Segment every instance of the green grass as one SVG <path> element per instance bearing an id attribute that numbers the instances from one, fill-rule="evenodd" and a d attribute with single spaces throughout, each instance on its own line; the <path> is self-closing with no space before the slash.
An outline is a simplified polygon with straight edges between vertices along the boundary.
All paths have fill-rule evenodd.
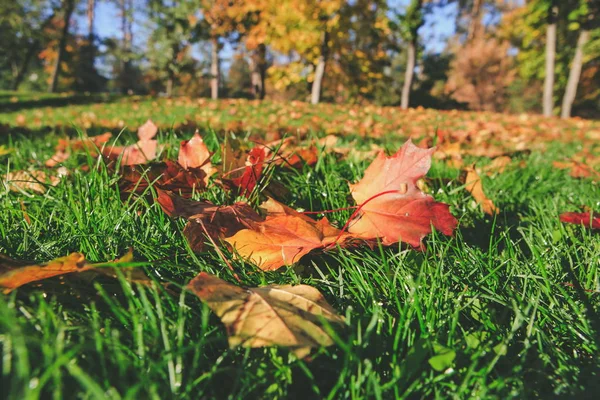
<path id="1" fill-rule="evenodd" d="M 96 160 L 82 155 L 66 161 L 72 174 L 42 196 L 0 191 L 0 251 L 14 258 L 46 261 L 78 250 L 95 262 L 117 259 L 133 246 L 136 259 L 158 284 L 148 288 L 106 278 L 93 280 L 76 274 L 28 285 L 0 298 L 1 397 L 13 399 L 43 398 L 128 399 L 155 398 L 500 398 L 567 398 L 589 396 L 600 391 L 600 300 L 599 291 L 600 235 L 580 226 L 560 224 L 558 213 L 578 210 L 581 205 L 600 208 L 599 187 L 590 180 L 576 180 L 552 166 L 552 161 L 579 150 L 581 143 L 549 144 L 547 151 L 520 155 L 506 172 L 484 180 L 484 188 L 502 212 L 494 219 L 481 213 L 459 181 L 457 171 L 436 160 L 428 176 L 435 199 L 447 203 L 461 224 L 453 238 L 435 234 L 426 239 L 427 251 L 419 252 L 398 246 L 369 248 L 365 246 L 306 256 L 296 267 L 265 273 L 240 260 L 229 259 L 244 285 L 304 283 L 316 286 L 348 322 L 337 333 L 334 346 L 317 350 L 307 359 L 301 361 L 284 348 L 228 349 L 225 330 L 215 315 L 193 295 L 178 289 L 203 270 L 235 283 L 234 277 L 215 250 L 193 255 L 181 234 L 185 221 L 171 219 L 144 198 L 122 200 L 116 184 L 119 176 Z M 285 203 L 308 210 L 334 209 L 348 206 L 348 182 L 357 181 L 370 161 L 350 157 L 340 160 L 324 152 L 315 166 L 296 171 L 276 169 L 271 176 L 290 190 Z M 0 159 L 0 173 L 40 166 L 51 154 L 62 129 L 25 132 L 11 126 L 0 142 L 15 151 Z M 158 141 L 172 146 L 165 150 L 170 158 L 176 157 L 177 143 L 194 132 L 187 128 L 162 129 Z M 405 141 L 398 135 L 377 139 L 349 137 L 342 140 L 357 148 L 375 141 L 394 151 Z M 204 196 L 222 204 L 235 199 L 215 187 Z M 204 126 L 200 132 L 215 146 L 224 136 Z M 340 227 L 350 215 L 347 211 L 331 214 L 331 220 Z M 90 106 L 101 119 L 103 107 L 113 104 Z M 158 282 L 171 282 L 172 292 L 160 288 Z M 188 113 L 173 106 L 170 116 Z M 32 222 L 24 220 L 21 201 Z M 0 115 L 8 123 L 14 114 Z M 168 118 L 161 109 L 156 117 Z M 137 114 L 129 107 L 123 114 Z M 525 168 L 515 166 L 524 160 Z"/>

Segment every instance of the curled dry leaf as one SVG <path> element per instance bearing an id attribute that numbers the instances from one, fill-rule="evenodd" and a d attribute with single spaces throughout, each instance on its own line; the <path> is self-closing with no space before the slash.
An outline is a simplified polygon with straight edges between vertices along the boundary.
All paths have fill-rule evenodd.
<path id="1" fill-rule="evenodd" d="M 451 235 L 457 225 L 457 220 L 450 214 L 448 205 L 435 202 L 432 197 L 421 192 L 417 186 L 417 181 L 425 175 L 431 166 L 431 156 L 435 149 L 423 149 L 416 147 L 409 139 L 394 156 L 386 157 L 382 151 L 366 170 L 362 179 L 356 184 L 350 186 L 352 196 L 359 206 L 359 212 L 356 218 L 352 221 L 348 233 L 364 239 L 381 238 L 384 245 L 389 245 L 401 241 L 420 248 L 423 237 L 430 233 L 433 226 L 446 235 Z"/>
<path id="2" fill-rule="evenodd" d="M 567 212 L 561 214 L 559 218 L 562 222 L 566 223 L 583 225 L 589 227 L 593 229 L 600 229 L 600 215 L 587 212 L 583 212 L 579 213 L 575 212 Z"/>
<path id="3" fill-rule="evenodd" d="M 477 203 L 481 206 L 484 213 L 491 215 L 495 215 L 499 212 L 498 208 L 494 205 L 493 201 L 486 196 L 483 190 L 481 179 L 475 170 L 474 166 L 470 166 L 465 169 L 467 173 L 465 179 L 465 189 L 470 192 L 473 197 Z"/>
<path id="4" fill-rule="evenodd" d="M 221 320 L 227 329 L 230 348 L 240 346 L 253 348 L 271 346 L 287 346 L 299 357 L 307 356 L 311 348 L 333 345 L 334 341 L 324 328 L 324 324 L 343 324 L 344 321 L 327 302 L 321 293 L 315 288 L 305 285 L 274 285 L 256 288 L 241 288 L 226 282 L 212 275 L 202 272 L 188 284 L 188 288 L 210 307 Z"/>
<path id="5" fill-rule="evenodd" d="M 229 206 L 219 206 L 207 201 L 198 201 L 186 199 L 174 194 L 158 189 L 156 201 L 167 215 L 174 217 L 182 217 L 188 220 L 183 232 L 193 251 L 199 252 L 204 250 L 204 244 L 208 236 L 210 240 L 216 243 L 227 237 L 232 236 L 242 229 L 251 228 L 253 223 L 263 221 L 263 218 L 246 203 L 239 202 Z"/>
<path id="6" fill-rule="evenodd" d="M 171 191 L 176 191 L 181 194 L 189 197 L 192 193 L 200 191 L 206 188 L 207 174 L 202 168 L 188 169 L 184 169 L 177 163 L 170 161 L 166 161 L 163 163 L 156 163 L 146 167 L 134 166 L 130 166 L 123 168 L 122 175 L 119 181 L 119 187 L 122 192 L 134 192 L 139 194 L 146 191 L 151 182 L 155 188 Z"/>

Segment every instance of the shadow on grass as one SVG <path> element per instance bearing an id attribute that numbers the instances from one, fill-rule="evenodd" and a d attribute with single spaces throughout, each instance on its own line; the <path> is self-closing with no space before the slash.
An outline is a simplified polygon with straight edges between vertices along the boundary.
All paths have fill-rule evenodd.
<path id="1" fill-rule="evenodd" d="M 6 101 L 7 98 L 11 98 L 15 96 L 3 95 L 0 98 L 0 112 L 13 112 L 35 108 L 48 107 L 59 108 L 74 105 L 81 105 L 97 103 L 110 103 L 120 98 L 122 96 L 107 94 L 92 94 L 88 95 L 82 94 L 72 94 L 72 95 L 53 97 L 45 97 L 42 95 L 14 102 Z"/>

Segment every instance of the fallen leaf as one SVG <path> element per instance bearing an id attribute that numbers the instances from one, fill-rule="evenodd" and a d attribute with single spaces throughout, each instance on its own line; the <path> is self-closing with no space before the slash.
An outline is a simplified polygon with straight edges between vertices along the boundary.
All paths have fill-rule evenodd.
<path id="1" fill-rule="evenodd" d="M 73 253 L 67 256 L 58 258 L 47 263 L 36 265 L 18 265 L 21 263 L 9 259 L 5 256 L 0 259 L 0 286 L 6 289 L 5 292 L 9 292 L 14 289 L 31 282 L 45 279 L 60 275 L 76 272 L 82 272 L 92 268 L 87 263 L 84 256 L 79 253 Z"/>
<path id="2" fill-rule="evenodd" d="M 249 229 L 263 220 L 247 203 L 238 202 L 230 206 L 218 206 L 208 207 L 201 211 L 189 217 L 183 233 L 193 251 L 199 252 L 204 250 L 204 243 L 208 239 L 215 243 L 232 236 L 244 229 Z"/>
<path id="3" fill-rule="evenodd" d="M 389 245 L 401 241 L 420 248 L 423 237 L 430 233 L 433 226 L 446 235 L 451 235 L 457 224 L 456 219 L 450 214 L 448 205 L 435 202 L 432 197 L 421 192 L 417 186 L 417 181 L 425 175 L 429 169 L 434 148 L 426 150 L 416 147 L 409 139 L 394 156 L 386 157 L 382 151 L 366 170 L 362 179 L 356 184 L 350 185 L 351 193 L 359 208 L 358 216 L 352 222 L 347 232 L 364 239 L 381 238 L 384 245 Z"/>
<path id="4" fill-rule="evenodd" d="M 130 263 L 133 259 L 133 254 L 131 249 L 126 255 L 110 263 L 99 263 L 91 264 L 87 262 L 84 255 L 80 253 L 72 253 L 67 256 L 58 258 L 46 263 L 38 264 L 32 264 L 25 262 L 14 260 L 4 255 L 0 255 L 0 287 L 5 288 L 5 293 L 9 292 L 17 288 L 29 283 L 46 279 L 61 275 L 73 273 L 81 273 L 87 271 L 109 276 L 114 277 L 118 277 L 117 268 L 125 278 L 131 282 L 148 285 L 151 281 L 142 269 L 133 267 L 122 267 L 118 265 Z"/>
<path id="5" fill-rule="evenodd" d="M 466 185 L 465 188 L 473 197 L 477 203 L 481 206 L 484 213 L 491 215 L 495 215 L 499 212 L 498 208 L 494 205 L 493 201 L 486 196 L 483 190 L 481 179 L 475 170 L 474 166 L 472 166 L 465 168 L 466 173 L 467 172 L 465 180 Z"/>
<path id="6" fill-rule="evenodd" d="M 285 265 L 291 265 L 313 250 L 325 247 L 334 243 L 343 241 L 347 235 L 342 235 L 340 230 L 330 225 L 326 218 L 316 221 L 304 216 L 296 215 L 269 216 L 264 222 L 254 223 L 251 229 L 241 230 L 231 237 L 224 239 L 234 248 L 238 255 L 245 259 L 249 259 L 261 269 L 268 271 L 275 270 Z"/>
<path id="7" fill-rule="evenodd" d="M 103 148 L 102 152 L 104 156 L 110 159 L 116 159 L 121 155 L 121 166 L 132 166 L 146 163 L 156 158 L 157 147 L 157 141 L 153 139 L 158 130 L 157 126 L 150 120 L 149 120 L 138 129 L 138 142 L 132 145 L 123 147 L 119 146 L 112 146 Z"/>
<path id="8" fill-rule="evenodd" d="M 482 172 L 488 175 L 497 174 L 503 173 L 506 168 L 512 161 L 511 157 L 505 156 L 500 156 L 493 159 L 491 163 L 481 168 L 481 172 Z"/>
<path id="9" fill-rule="evenodd" d="M 13 150 L 14 149 L 8 148 L 4 145 L 0 145 L 0 157 L 6 155 L 10 154 Z"/>
<path id="10" fill-rule="evenodd" d="M 3 180 L 8 189 L 15 192 L 30 191 L 42 194 L 46 192 L 49 187 L 55 186 L 59 183 L 62 176 L 66 175 L 66 170 L 60 170 L 57 175 L 53 174 L 48 174 L 43 171 L 32 170 L 34 171 L 13 171 L 3 176 Z"/>
<path id="11" fill-rule="evenodd" d="M 211 154 L 200 135 L 196 132 L 191 140 L 181 141 L 178 159 L 178 163 L 185 169 L 202 169 L 205 173 L 205 184 L 208 184 L 208 178 L 216 172 L 210 161 Z"/>
<path id="12" fill-rule="evenodd" d="M 336 313 L 317 289 L 306 285 L 274 285 L 256 288 L 242 288 L 228 283 L 210 274 L 202 272 L 188 284 L 188 288 L 210 307 L 221 320 L 227 330 L 230 348 L 240 346 L 252 348 L 271 346 L 287 346 L 299 357 L 307 356 L 311 348 L 333 345 L 334 341 L 323 327 L 325 323 L 334 324 L 343 324 L 344 319 Z"/>
<path id="13" fill-rule="evenodd" d="M 266 153 L 262 147 L 257 146 L 250 150 L 247 159 L 245 168 L 241 176 L 237 178 L 231 179 L 231 181 L 235 186 L 239 188 L 240 195 L 247 196 L 253 191 L 260 178 L 264 164 Z"/>
<path id="14" fill-rule="evenodd" d="M 170 191 L 174 191 L 178 193 L 189 197 L 193 193 L 198 192 L 206 188 L 207 175 L 203 168 L 185 169 L 176 162 L 168 161 L 161 163 L 154 163 L 147 167 L 135 166 L 128 166 L 123 168 L 121 177 L 119 181 L 119 187 L 122 192 L 134 192 L 139 194 L 144 192 L 152 182 L 155 188 Z"/>
<path id="15" fill-rule="evenodd" d="M 153 120 L 148 119 L 145 123 L 138 128 L 138 132 L 137 132 L 139 140 L 141 141 L 145 141 L 150 140 L 155 137 L 158 131 L 158 127 L 151 121 Z"/>
<path id="16" fill-rule="evenodd" d="M 559 217 L 562 222 L 566 223 L 583 225 L 589 227 L 593 229 L 600 229 L 600 215 L 589 212 L 579 212 L 581 213 L 573 212 L 568 212 L 562 213 Z"/>
<path id="17" fill-rule="evenodd" d="M 75 140 L 65 139 L 60 139 L 55 149 L 55 154 L 44 163 L 48 167 L 53 167 L 66 161 L 71 156 L 72 152 L 85 150 L 92 156 L 97 156 L 96 149 L 101 149 L 105 143 L 109 141 L 112 136 L 111 132 L 107 132 L 100 135 Z"/>

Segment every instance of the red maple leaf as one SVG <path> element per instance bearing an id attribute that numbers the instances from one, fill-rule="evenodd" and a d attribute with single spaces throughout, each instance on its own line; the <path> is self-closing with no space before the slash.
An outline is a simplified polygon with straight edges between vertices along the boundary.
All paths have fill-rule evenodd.
<path id="1" fill-rule="evenodd" d="M 241 195 L 249 195 L 255 187 L 260 177 L 266 156 L 265 148 L 257 146 L 250 150 L 247 159 L 245 168 L 241 177 L 230 180 L 232 183 L 239 188 Z"/>
<path id="2" fill-rule="evenodd" d="M 584 225 L 589 227 L 593 229 L 600 229 L 600 216 L 596 215 L 593 215 L 589 212 L 575 213 L 577 212 L 568 212 L 562 213 L 559 217 L 561 222 L 567 223 Z"/>
<path id="3" fill-rule="evenodd" d="M 359 206 L 357 217 L 352 221 L 348 232 L 356 236 L 366 239 L 381 238 L 384 245 L 389 245 L 401 241 L 420 248 L 422 238 L 432 231 L 432 225 L 444 234 L 451 235 L 457 225 L 457 220 L 450 214 L 448 205 L 436 202 L 432 197 L 422 192 L 417 186 L 417 181 L 425 175 L 431 166 L 431 157 L 435 149 L 423 149 L 416 147 L 409 139 L 395 155 L 387 157 L 381 152 L 367 169 L 361 181 L 350 186 L 352 195 Z"/>

